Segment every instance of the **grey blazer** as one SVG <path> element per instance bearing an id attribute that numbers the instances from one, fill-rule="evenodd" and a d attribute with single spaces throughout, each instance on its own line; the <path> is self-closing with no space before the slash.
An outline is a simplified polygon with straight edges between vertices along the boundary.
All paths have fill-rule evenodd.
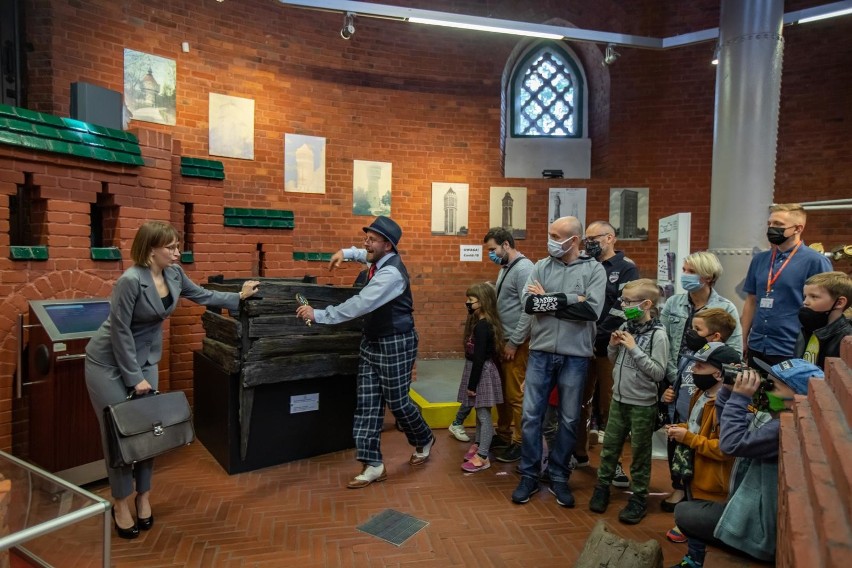
<path id="1" fill-rule="evenodd" d="M 162 324 L 176 308 L 180 297 L 185 297 L 198 304 L 216 306 L 236 310 L 239 306 L 239 294 L 210 291 L 194 284 L 177 264 L 163 270 L 164 279 L 173 300 L 168 309 L 164 308 L 151 275 L 150 269 L 134 265 L 126 270 L 116 282 L 110 300 L 110 315 L 87 345 L 87 380 L 90 390 L 104 380 L 111 382 L 121 377 L 124 387 L 130 388 L 145 379 L 156 389 L 158 365 L 162 355 Z M 114 386 L 102 385 L 110 390 L 115 390 Z"/>

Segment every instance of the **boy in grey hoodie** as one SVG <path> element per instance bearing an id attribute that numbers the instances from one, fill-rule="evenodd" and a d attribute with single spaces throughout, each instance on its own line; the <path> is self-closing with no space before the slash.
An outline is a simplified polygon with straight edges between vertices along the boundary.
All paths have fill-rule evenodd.
<path id="1" fill-rule="evenodd" d="M 556 385 L 559 395 L 559 427 L 554 447 L 550 448 L 548 472 L 551 479 L 550 490 L 555 495 L 558 504 L 565 507 L 574 507 L 574 498 L 568 486 L 569 461 L 576 442 L 576 427 L 579 422 L 581 401 L 589 361 L 592 356 L 596 322 L 602 310 L 604 300 L 606 275 L 603 266 L 592 258 L 579 256 L 583 231 L 580 221 L 573 217 L 563 217 L 553 222 L 549 227 L 548 250 L 550 256 L 536 263 L 528 280 L 524 303 L 526 313 L 533 315 L 530 339 L 530 352 L 524 389 L 520 472 L 523 477 L 512 495 L 512 501 L 519 504 L 526 503 L 539 489 L 540 462 L 542 455 L 542 425 L 550 392 Z"/>
<path id="2" fill-rule="evenodd" d="M 619 512 L 619 521 L 629 524 L 638 524 L 646 514 L 646 500 L 651 471 L 652 437 L 656 424 L 658 397 L 658 383 L 665 379 L 669 350 L 667 334 L 655 315 L 659 292 L 656 283 L 648 278 L 627 283 L 622 291 L 622 306 L 627 322 L 612 334 L 608 349 L 608 357 L 614 361 L 613 380 L 613 394 L 598 473 L 598 482 L 589 505 L 593 512 L 604 513 L 608 505 L 610 488 L 625 440 L 630 433 L 632 446 L 631 487 L 633 493 L 626 507 Z"/>

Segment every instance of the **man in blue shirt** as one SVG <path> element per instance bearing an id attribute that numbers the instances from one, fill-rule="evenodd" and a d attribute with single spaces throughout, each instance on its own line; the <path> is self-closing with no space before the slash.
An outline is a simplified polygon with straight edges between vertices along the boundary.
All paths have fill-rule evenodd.
<path id="1" fill-rule="evenodd" d="M 832 270 L 831 264 L 826 257 L 806 246 L 801 238 L 806 222 L 806 213 L 800 204 L 779 204 L 771 206 L 767 232 L 767 238 L 772 245 L 771 250 L 755 255 L 749 267 L 743 288 L 748 295 L 744 304 L 741 321 L 745 352 L 750 367 L 754 366 L 753 359 L 758 358 L 772 365 L 793 357 L 796 340 L 800 330 L 798 311 L 802 304 L 804 282 L 812 275 Z"/>
<path id="2" fill-rule="evenodd" d="M 362 471 L 347 484 L 349 488 L 362 488 L 374 482 L 384 481 L 387 476 L 380 449 L 380 439 L 386 402 L 409 442 L 415 449 L 408 463 L 420 466 L 427 461 L 436 438 L 409 396 L 413 365 L 417 356 L 418 336 L 414 326 L 410 279 L 397 248 L 403 230 L 389 217 L 378 216 L 370 226 L 362 228 L 366 235 L 363 250 L 353 247 L 335 252 L 329 264 L 329 270 L 339 267 L 343 261 L 371 262 L 366 284 L 357 295 L 338 305 L 316 310 L 309 306 L 300 306 L 296 313 L 299 318 L 321 324 L 337 324 L 364 316 L 363 336 L 361 341 L 356 407 L 353 430 L 357 460 L 363 463 Z"/>

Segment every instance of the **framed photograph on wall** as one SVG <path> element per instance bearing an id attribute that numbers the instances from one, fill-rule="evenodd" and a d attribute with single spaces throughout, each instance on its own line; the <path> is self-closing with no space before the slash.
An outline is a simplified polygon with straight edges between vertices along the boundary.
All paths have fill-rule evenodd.
<path id="1" fill-rule="evenodd" d="M 128 49 L 124 49 L 124 101 L 132 120 L 151 122 L 171 126 L 176 125 L 176 64 L 174 60 Z"/>
<path id="2" fill-rule="evenodd" d="M 285 191 L 306 193 L 325 194 L 325 186 L 326 138 L 293 134 L 284 134 L 284 169 Z"/>
<path id="3" fill-rule="evenodd" d="M 526 239 L 527 193 L 527 189 L 522 187 L 490 187 L 490 208 L 489 227 L 502 227 L 510 231 L 515 239 Z"/>
<path id="4" fill-rule="evenodd" d="M 392 163 L 354 160 L 353 171 L 353 202 L 352 211 L 353 215 L 376 216 L 382 215 L 391 216 L 391 197 Z"/>
<path id="5" fill-rule="evenodd" d="M 549 193 L 548 225 L 558 218 L 568 216 L 572 216 L 578 218 L 585 228 L 586 198 L 586 188 L 550 188 Z"/>
<path id="6" fill-rule="evenodd" d="M 616 230 L 616 236 L 622 240 L 648 240 L 649 206 L 649 188 L 610 188 L 610 222 Z"/>
<path id="7" fill-rule="evenodd" d="M 431 231 L 433 235 L 467 235 L 469 231 L 468 222 L 468 210 L 469 188 L 468 184 L 462 183 L 454 183 L 432 182 L 432 210 Z"/>
<path id="8" fill-rule="evenodd" d="M 251 160 L 254 160 L 254 100 L 209 92 L 209 155 Z"/>

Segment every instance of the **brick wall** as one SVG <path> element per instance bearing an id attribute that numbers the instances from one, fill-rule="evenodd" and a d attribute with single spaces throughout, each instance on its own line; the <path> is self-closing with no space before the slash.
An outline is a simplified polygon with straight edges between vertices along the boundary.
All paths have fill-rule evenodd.
<path id="1" fill-rule="evenodd" d="M 353 267 L 330 275 L 320 263 L 293 262 L 292 251 L 328 251 L 360 242 L 361 228 L 371 219 L 351 216 L 352 159 L 393 162 L 393 215 L 404 228 L 401 250 L 412 275 L 422 356 L 436 357 L 459 353 L 465 287 L 473 281 L 495 278 L 494 265 L 458 262 L 458 245 L 478 243 L 488 227 L 489 186 L 515 185 L 528 187 L 528 237 L 518 247 L 534 259 L 544 256 L 548 187 L 585 187 L 588 191 L 587 220 L 607 217 L 611 187 L 650 187 L 650 240 L 620 243 L 645 274 L 653 277 L 657 219 L 681 211 L 693 212 L 693 250 L 707 247 L 715 73 L 709 43 L 660 53 L 623 48 L 617 64 L 605 69 L 599 65 L 603 45 L 575 45 L 595 91 L 591 97 L 592 180 L 503 179 L 500 169 L 501 77 L 518 39 L 358 18 L 354 37 L 348 42 L 338 37 L 341 15 L 292 9 L 270 0 L 141 2 L 26 0 L 29 108 L 58 115 L 68 115 L 71 82 L 83 80 L 122 92 L 123 50 L 129 48 L 177 60 L 177 124 L 174 128 L 135 121 L 149 164 L 138 173 L 61 159 L 49 167 L 44 156 L 0 149 L 0 197 L 5 205 L 26 164 L 49 191 L 48 214 L 51 261 L 30 264 L 0 260 L 0 299 L 13 308 L 0 314 L 0 369 L 4 378 L 13 375 L 13 314 L 25 311 L 28 298 L 106 294 L 121 268 L 88 261 L 86 211 L 103 182 L 115 187 L 121 207 L 118 238 L 126 258 L 132 234 L 143 218 L 169 219 L 181 228 L 184 202 L 194 204 L 195 264 L 186 267 L 196 282 L 218 273 L 231 277 L 253 274 L 258 244 L 264 248 L 266 276 L 287 277 L 316 274 L 324 284 L 350 285 L 356 273 Z M 848 193 L 851 160 L 845 139 L 850 115 L 849 19 L 818 27 L 787 28 L 778 159 L 778 200 L 814 200 Z M 718 2 L 641 1 L 628 11 L 621 2 L 466 2 L 442 0 L 423 7 L 530 21 L 548 21 L 639 35 L 672 35 L 718 26 Z M 192 183 L 174 173 L 177 156 L 207 157 L 209 92 L 255 99 L 255 161 L 225 159 L 226 181 Z M 326 195 L 283 193 L 283 135 L 287 132 L 327 138 Z M 429 227 L 432 181 L 470 183 L 470 237 L 432 237 Z M 200 339 L 199 308 L 181 307 L 171 321 L 171 358 L 163 363 L 177 387 L 188 387 L 191 376 L 190 354 Z M 238 230 L 221 226 L 224 206 L 294 210 L 297 224 L 294 231 Z M 814 215 L 805 236 L 831 245 L 852 240 L 846 216 L 833 213 Z M 5 445 L 9 397 L 0 389 L 0 448 Z M 8 219 L 0 213 L 0 253 L 8 243 Z M 819 3 L 799 1 L 789 10 Z M 190 53 L 181 53 L 182 41 L 190 42 Z"/>
<path id="2" fill-rule="evenodd" d="M 782 414 L 779 471 L 779 517 L 777 541 L 777 565 L 781 567 L 811 566 L 840 566 L 845 564 L 852 554 L 852 504 L 849 498 L 852 487 L 852 363 L 852 337 L 846 337 L 841 347 L 841 357 L 826 360 L 826 377 L 824 381 L 810 381 L 808 397 L 798 397 L 794 413 Z"/>

